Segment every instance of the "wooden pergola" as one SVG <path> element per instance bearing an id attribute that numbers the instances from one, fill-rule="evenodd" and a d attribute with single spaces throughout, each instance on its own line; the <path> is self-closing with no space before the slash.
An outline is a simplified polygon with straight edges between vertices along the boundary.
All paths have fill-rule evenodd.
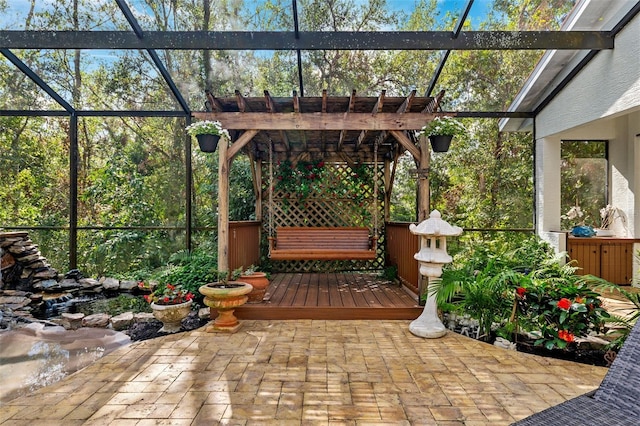
<path id="1" fill-rule="evenodd" d="M 219 159 L 218 271 L 229 272 L 229 174 L 231 162 L 240 151 L 245 152 L 251 160 L 256 198 L 256 219 L 262 221 L 262 162 L 272 156 L 272 161 L 294 160 L 320 155 L 326 162 L 344 162 L 350 164 L 380 162 L 384 164 L 385 220 L 388 220 L 390 195 L 395 175 L 395 166 L 400 155 L 408 151 L 414 158 L 418 167 L 418 220 L 424 220 L 429 214 L 429 189 L 428 174 L 430 151 L 427 137 L 415 137 L 415 132 L 437 116 L 445 114 L 437 112 L 444 94 L 444 90 L 434 97 L 417 97 L 415 89 L 407 97 L 387 97 L 384 91 L 377 97 L 359 97 L 355 90 L 347 97 L 330 97 L 325 90 L 321 97 L 298 97 L 295 92 L 292 97 L 282 98 L 272 97 L 266 90 L 263 97 L 243 97 L 238 90 L 233 98 L 217 98 L 207 91 L 207 112 L 193 112 L 192 117 L 202 120 L 217 120 L 231 133 L 231 142 L 219 144 Z"/>

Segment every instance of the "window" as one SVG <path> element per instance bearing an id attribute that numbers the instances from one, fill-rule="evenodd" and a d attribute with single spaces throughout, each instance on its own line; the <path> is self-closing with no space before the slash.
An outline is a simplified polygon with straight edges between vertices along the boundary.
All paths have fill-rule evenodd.
<path id="1" fill-rule="evenodd" d="M 608 176 L 607 141 L 590 141 L 562 141 L 561 148 L 561 210 L 564 215 L 572 206 L 579 205 L 584 214 L 582 219 L 586 225 L 598 227 L 600 223 L 600 217 L 599 210 L 608 204 L 608 186 L 609 180 Z M 569 229 L 576 224 L 575 221 L 562 220 L 563 229 Z"/>

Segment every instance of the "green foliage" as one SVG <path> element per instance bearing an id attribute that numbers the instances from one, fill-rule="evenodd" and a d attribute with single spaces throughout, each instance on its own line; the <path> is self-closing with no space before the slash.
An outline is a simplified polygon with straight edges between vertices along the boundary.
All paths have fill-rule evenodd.
<path id="1" fill-rule="evenodd" d="M 450 116 L 443 116 L 441 117 L 437 117 L 426 125 L 422 127 L 420 133 L 428 136 L 433 135 L 440 135 L 463 136 L 467 134 L 467 130 L 461 122 Z"/>
<path id="2" fill-rule="evenodd" d="M 416 220 L 417 180 L 414 171 L 416 166 L 412 156 L 408 153 L 398 158 L 394 184 L 391 195 L 390 212 L 390 219 L 394 222 L 412 222 Z M 439 188 L 436 182 L 432 187 Z"/>
<path id="3" fill-rule="evenodd" d="M 536 343 L 549 349 L 558 348 L 563 349 L 578 336 L 585 336 L 592 331 L 602 331 L 605 320 L 610 316 L 603 308 L 594 287 L 607 282 L 596 277 L 575 275 L 576 268 L 569 264 L 562 265 L 546 243 L 535 237 L 529 237 L 517 248 L 505 242 L 492 246 L 478 245 L 470 246 L 456 255 L 455 265 L 446 270 L 437 286 L 438 305 L 443 308 L 452 309 L 469 315 L 479 321 L 482 334 L 489 337 L 494 324 L 500 324 L 504 335 L 517 328 L 541 333 Z M 513 319 L 513 302 L 517 304 L 517 325 L 508 325 Z"/>
<path id="4" fill-rule="evenodd" d="M 277 163 L 277 171 L 274 176 L 275 182 L 275 190 L 282 191 L 299 200 L 304 200 L 313 192 L 317 191 L 322 180 L 325 164 L 323 160 L 319 159 L 314 161 L 298 161 L 295 165 L 289 160 L 285 160 Z"/>
<path id="5" fill-rule="evenodd" d="M 481 335 L 488 339 L 491 335 L 492 327 L 493 323 L 501 323 L 508 317 L 511 305 L 511 301 L 509 296 L 509 291 L 517 274 L 510 271 L 503 271 L 494 276 L 491 266 L 480 272 L 473 279 L 464 284 L 463 299 L 456 303 L 460 305 L 462 312 L 478 320 Z"/>
<path id="6" fill-rule="evenodd" d="M 561 217 L 563 229 L 569 229 L 577 225 L 588 225 L 596 227 L 600 225 L 600 211 L 607 203 L 606 189 L 607 185 L 606 156 L 607 143 L 602 141 L 563 141 L 561 145 L 561 212 L 568 212 Z M 580 217 L 571 217 L 570 210 L 581 213 Z"/>
<path id="7" fill-rule="evenodd" d="M 230 172 L 230 187 L 229 214 L 230 220 L 236 221 L 247 220 L 255 220 L 255 195 L 252 182 L 253 182 L 251 171 L 250 159 L 245 155 L 239 155 L 234 160 Z M 217 192 L 217 182 L 215 182 L 216 190 Z M 217 226 L 217 213 L 215 218 Z"/>
<path id="8" fill-rule="evenodd" d="M 169 263 L 154 274 L 152 278 L 163 283 L 170 283 L 180 286 L 194 295 L 197 302 L 201 303 L 202 297 L 198 291 L 199 287 L 210 282 L 214 282 L 218 280 L 217 262 L 217 255 L 206 250 L 199 250 L 197 249 L 190 253 L 183 251 L 177 253 L 170 257 Z"/>
<path id="9" fill-rule="evenodd" d="M 384 268 L 384 269 L 381 273 L 381 277 L 384 279 L 391 281 L 397 279 L 397 275 L 398 271 L 397 270 L 397 266 L 388 266 Z"/>
<path id="10" fill-rule="evenodd" d="M 563 349 L 577 337 L 583 337 L 593 331 L 598 332 L 603 331 L 604 324 L 609 315 L 601 305 L 598 293 L 592 289 L 595 283 L 603 281 L 594 277 L 575 275 L 575 268 L 569 265 L 561 265 L 551 260 L 540 268 L 531 272 L 532 283 L 521 285 L 518 294 L 517 301 L 519 316 L 518 321 L 525 329 L 539 331 L 541 335 L 535 344 L 543 345 L 548 349 L 558 348 Z"/>
<path id="11" fill-rule="evenodd" d="M 608 347 L 617 351 L 622 347 L 632 329 L 635 325 L 640 317 L 640 292 L 633 292 L 629 291 L 624 288 L 614 284 L 606 283 L 602 283 L 596 287 L 597 292 L 610 293 L 617 293 L 621 296 L 633 306 L 629 311 L 627 315 L 622 316 L 618 315 L 611 315 L 607 320 L 607 324 L 614 328 L 614 338 L 610 343 Z"/>

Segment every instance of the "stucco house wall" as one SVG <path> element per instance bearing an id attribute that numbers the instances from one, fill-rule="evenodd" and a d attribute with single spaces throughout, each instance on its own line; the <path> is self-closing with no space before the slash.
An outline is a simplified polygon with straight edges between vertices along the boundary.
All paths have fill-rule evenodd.
<path id="1" fill-rule="evenodd" d="M 564 234 L 560 232 L 560 141 L 565 140 L 609 140 L 610 203 L 622 209 L 628 218 L 626 237 L 640 238 L 640 17 L 636 17 L 615 37 L 615 49 L 599 52 L 588 64 L 535 118 L 536 150 L 536 196 L 538 233 L 553 244 L 560 251 L 565 250 Z M 640 268 L 637 258 L 634 267 L 635 275 Z M 634 252 L 638 253 L 640 245 L 636 245 Z M 640 286 L 640 281 L 636 275 L 636 285 Z"/>

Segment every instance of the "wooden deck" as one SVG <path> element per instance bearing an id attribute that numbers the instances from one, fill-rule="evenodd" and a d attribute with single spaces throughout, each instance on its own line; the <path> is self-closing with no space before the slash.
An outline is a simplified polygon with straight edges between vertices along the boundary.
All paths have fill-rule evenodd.
<path id="1" fill-rule="evenodd" d="M 398 284 L 379 278 L 375 274 L 353 273 L 282 273 L 273 276 L 262 303 L 256 304 L 246 304 L 235 310 L 235 315 L 241 319 L 408 319 L 414 320 L 422 313 L 423 307 L 419 306 L 415 297 Z"/>

